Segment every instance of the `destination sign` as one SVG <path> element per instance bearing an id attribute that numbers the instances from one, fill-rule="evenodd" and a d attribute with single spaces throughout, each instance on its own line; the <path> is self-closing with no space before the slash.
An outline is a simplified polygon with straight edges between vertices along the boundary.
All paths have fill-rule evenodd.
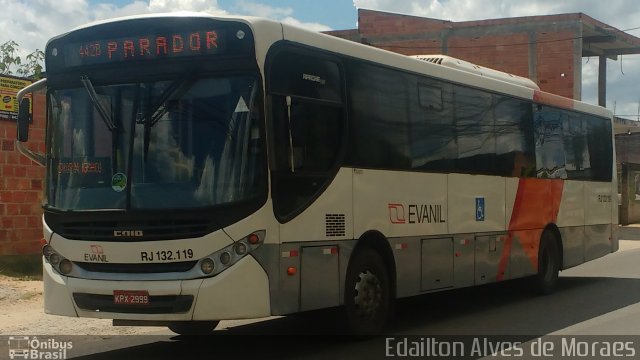
<path id="1" fill-rule="evenodd" d="M 144 60 L 165 59 L 217 54 L 223 52 L 224 47 L 223 38 L 218 30 L 211 30 L 192 31 L 190 32 L 155 35 L 131 36 L 112 39 L 98 39 L 72 43 L 64 45 L 64 52 L 65 66 L 72 67 L 76 66 Z M 51 55 L 56 56 L 57 49 L 53 49 Z"/>

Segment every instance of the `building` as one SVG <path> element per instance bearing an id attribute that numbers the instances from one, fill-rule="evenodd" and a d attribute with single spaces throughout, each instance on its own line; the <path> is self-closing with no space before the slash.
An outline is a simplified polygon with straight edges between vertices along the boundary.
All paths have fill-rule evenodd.
<path id="1" fill-rule="evenodd" d="M 339 37 L 407 55 L 444 54 L 490 68 L 529 78 L 537 83 L 542 90 L 578 100 L 581 100 L 582 74 L 582 57 L 599 57 L 599 105 L 606 106 L 606 59 L 617 59 L 619 55 L 640 53 L 640 38 L 630 35 L 581 13 L 496 19 L 473 21 L 457 22 L 390 13 L 364 9 L 358 9 L 358 29 L 331 31 L 326 33 Z"/>

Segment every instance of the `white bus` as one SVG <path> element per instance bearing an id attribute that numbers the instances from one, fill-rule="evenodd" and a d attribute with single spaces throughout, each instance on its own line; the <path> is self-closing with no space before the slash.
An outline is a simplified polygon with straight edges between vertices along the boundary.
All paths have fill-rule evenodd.
<path id="1" fill-rule="evenodd" d="M 47 167 L 44 203 L 44 265 L 45 311 L 50 314 L 114 319 L 114 324 L 163 325 L 179 333 L 209 332 L 223 319 L 255 318 L 343 306 L 348 329 L 359 335 L 381 332 L 396 298 L 529 276 L 543 294 L 555 289 L 559 271 L 616 251 L 617 196 L 611 113 L 605 109 L 542 92 L 532 81 L 442 56 L 409 57 L 264 19 L 208 16 L 200 14 L 166 14 L 115 19 L 83 26 L 48 41 L 45 54 L 47 77 L 20 92 L 20 96 L 46 86 L 47 108 L 46 154 L 35 153 L 19 142 L 20 151 Z M 27 141 L 28 119 L 24 112 L 19 121 L 18 140 Z"/>

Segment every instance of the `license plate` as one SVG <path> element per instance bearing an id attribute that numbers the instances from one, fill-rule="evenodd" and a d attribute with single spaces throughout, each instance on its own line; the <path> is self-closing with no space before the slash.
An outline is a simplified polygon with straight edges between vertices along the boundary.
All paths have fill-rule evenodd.
<path id="1" fill-rule="evenodd" d="M 142 291 L 114 290 L 113 295 L 114 304 L 125 305 L 149 305 L 149 295 L 148 291 Z"/>

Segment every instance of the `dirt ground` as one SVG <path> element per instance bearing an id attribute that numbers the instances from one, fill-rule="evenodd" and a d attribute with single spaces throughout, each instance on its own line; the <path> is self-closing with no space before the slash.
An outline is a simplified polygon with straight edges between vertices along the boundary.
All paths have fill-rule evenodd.
<path id="1" fill-rule="evenodd" d="M 44 314 L 43 305 L 43 282 L 36 280 L 28 280 L 0 275 L 0 335 L 7 335 L 93 335 L 97 334 L 104 335 L 118 335 L 143 334 L 160 328 L 136 327 L 113 327 L 110 319 L 103 319 L 74 318 Z"/>

